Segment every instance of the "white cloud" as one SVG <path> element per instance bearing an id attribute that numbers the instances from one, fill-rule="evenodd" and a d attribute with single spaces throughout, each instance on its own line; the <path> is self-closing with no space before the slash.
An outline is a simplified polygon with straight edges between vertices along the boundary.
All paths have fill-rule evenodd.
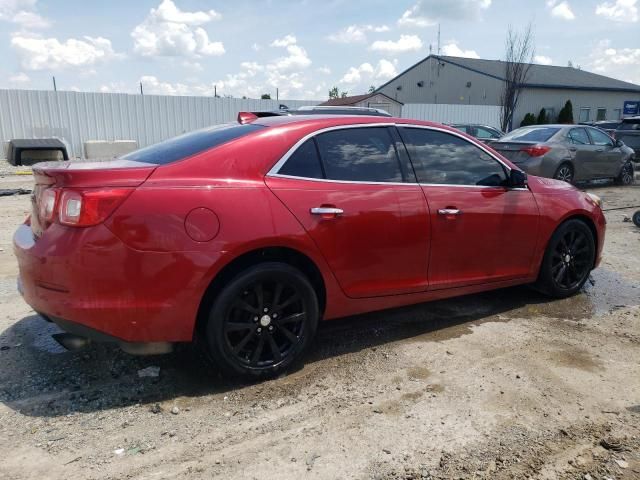
<path id="1" fill-rule="evenodd" d="M 633 83 L 640 84 L 640 48 L 616 48 L 612 47 L 611 42 L 605 39 L 599 42 L 590 54 L 589 61 L 586 65 L 587 69 L 591 70 L 597 73 Z"/>
<path id="2" fill-rule="evenodd" d="M 23 84 L 28 83 L 31 81 L 29 77 L 26 73 L 22 72 L 19 73 L 10 77 L 9 78 L 9 82 L 15 84 Z"/>
<path id="3" fill-rule="evenodd" d="M 548 0 L 547 5 L 551 10 L 551 15 L 556 18 L 564 20 L 574 20 L 575 16 L 568 2 L 564 1 L 558 2 L 558 0 Z"/>
<path id="4" fill-rule="evenodd" d="M 251 47 L 254 51 L 258 52 L 258 51 L 262 50 L 262 46 L 261 45 L 257 43 L 253 43 L 252 47 Z"/>
<path id="5" fill-rule="evenodd" d="M 287 35 L 283 38 L 274 40 L 271 44 L 272 47 L 278 47 L 285 48 L 288 54 L 287 56 L 278 58 L 272 63 L 267 65 L 267 69 L 276 72 L 280 72 L 291 71 L 297 69 L 303 69 L 307 67 L 312 63 L 307 54 L 306 50 L 297 44 L 297 40 L 295 36 Z"/>
<path id="6" fill-rule="evenodd" d="M 552 65 L 553 63 L 552 59 L 550 57 L 542 55 L 535 55 L 533 61 L 534 59 L 534 63 L 542 65 Z"/>
<path id="7" fill-rule="evenodd" d="M 0 21 L 6 21 L 14 23 L 25 29 L 40 29 L 50 27 L 50 22 L 46 19 L 37 13 L 37 4 L 36 0 L 0 0 Z"/>
<path id="8" fill-rule="evenodd" d="M 290 45 L 293 45 L 297 43 L 297 40 L 295 36 L 289 34 L 284 37 L 283 38 L 274 40 L 270 45 L 272 47 L 286 47 Z"/>
<path id="9" fill-rule="evenodd" d="M 351 25 L 327 37 L 329 40 L 336 43 L 365 43 L 367 40 L 366 32 L 372 32 L 379 33 L 386 32 L 390 30 L 387 25 L 381 25 L 377 26 L 373 25 Z"/>
<path id="10" fill-rule="evenodd" d="M 167 95 L 187 95 L 191 92 L 189 86 L 181 83 L 176 83 L 174 84 L 160 81 L 156 76 L 146 75 L 140 78 L 140 82 L 142 83 L 144 93 L 150 94 Z"/>
<path id="11" fill-rule="evenodd" d="M 442 47 L 442 54 L 448 56 L 460 57 L 473 58 L 481 58 L 475 50 L 464 50 L 459 47 L 454 41 L 450 43 L 446 44 Z"/>
<path id="12" fill-rule="evenodd" d="M 12 35 L 11 46 L 16 50 L 21 58 L 21 65 L 27 70 L 58 70 L 70 67 L 85 67 L 109 60 L 118 56 L 112 49 L 111 41 L 102 37 L 95 37 L 85 36 L 81 39 L 72 38 L 62 42 L 55 38 L 42 38 L 20 33 Z"/>
<path id="13" fill-rule="evenodd" d="M 401 35 L 399 40 L 395 41 L 390 40 L 388 41 L 375 41 L 370 47 L 371 50 L 385 53 L 394 54 L 420 50 L 423 45 L 421 39 L 415 35 Z"/>
<path id="14" fill-rule="evenodd" d="M 624 22 L 638 22 L 639 18 L 637 3 L 637 0 L 615 0 L 615 2 L 605 2 L 597 5 L 596 8 L 595 13 L 610 20 Z"/>
<path id="15" fill-rule="evenodd" d="M 415 4 L 403 13 L 402 17 L 398 20 L 398 24 L 402 26 L 413 27 L 422 27 L 434 25 L 443 20 L 479 20 L 481 16 L 481 12 L 489 8 L 491 4 L 491 0 L 418 0 Z"/>
<path id="16" fill-rule="evenodd" d="M 208 56 L 223 55 L 225 51 L 223 43 L 210 41 L 207 31 L 200 26 L 220 18 L 220 14 L 213 10 L 205 11 L 185 12 L 178 9 L 172 0 L 165 0 L 156 8 L 152 8 L 144 21 L 135 27 L 131 33 L 134 43 L 134 51 L 143 56 Z"/>
<path id="17" fill-rule="evenodd" d="M 353 86 L 365 82 L 370 82 L 374 80 L 387 80 L 396 76 L 397 74 L 395 63 L 385 59 L 381 59 L 375 67 L 367 62 L 363 63 L 359 66 L 355 67 L 350 67 L 348 70 L 339 81 L 339 83 Z"/>
<path id="18" fill-rule="evenodd" d="M 329 68 L 330 67 L 325 66 L 317 68 L 317 71 L 322 74 L 327 75 L 331 74 L 331 69 Z"/>

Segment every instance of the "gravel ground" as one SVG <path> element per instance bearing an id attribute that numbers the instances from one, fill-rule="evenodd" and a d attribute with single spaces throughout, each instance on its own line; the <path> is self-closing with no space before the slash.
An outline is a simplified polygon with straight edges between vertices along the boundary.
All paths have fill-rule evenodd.
<path id="1" fill-rule="evenodd" d="M 640 229 L 622 219 L 635 209 L 609 210 L 604 262 L 583 292 L 572 298 L 554 302 L 521 287 L 328 322 L 322 325 L 313 349 L 303 366 L 286 376 L 258 384 L 226 382 L 214 377 L 189 348 L 164 357 L 130 357 L 109 346 L 99 345 L 77 352 L 66 352 L 49 338 L 56 329 L 33 313 L 15 291 L 16 263 L 11 250 L 11 233 L 28 211 L 29 195 L 0 198 L 0 479 L 97 479 L 232 478 L 481 479 L 640 479 Z M 588 188 L 605 199 L 605 209 L 640 205 L 640 187 L 619 188 L 606 184 Z M 0 188 L 30 187 L 30 177 L 8 176 L 0 179 Z M 159 367 L 159 376 L 139 377 L 139 371 L 148 367 Z"/>

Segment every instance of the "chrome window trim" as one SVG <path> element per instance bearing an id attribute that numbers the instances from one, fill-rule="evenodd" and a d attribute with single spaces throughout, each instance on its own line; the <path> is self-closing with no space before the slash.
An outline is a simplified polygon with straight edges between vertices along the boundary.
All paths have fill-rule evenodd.
<path id="1" fill-rule="evenodd" d="M 373 123 L 342 125 L 328 127 L 309 133 L 296 142 L 273 166 L 266 174 L 267 177 L 284 178 L 317 182 L 344 184 L 386 185 L 403 186 L 417 185 L 421 186 L 455 187 L 470 188 L 518 190 L 530 190 L 527 188 L 512 188 L 501 186 L 496 186 L 445 184 L 439 184 L 415 182 L 382 182 L 366 181 L 338 180 L 319 178 L 304 177 L 280 174 L 279 171 L 286 162 L 301 145 L 311 138 L 326 132 L 354 128 L 397 127 L 418 128 L 428 130 L 441 132 L 455 136 L 478 148 L 496 161 L 506 169 L 508 177 L 512 169 L 482 145 L 472 142 L 462 134 L 447 129 L 434 126 L 419 125 L 407 123 L 399 123 L 383 122 L 381 123 Z"/>

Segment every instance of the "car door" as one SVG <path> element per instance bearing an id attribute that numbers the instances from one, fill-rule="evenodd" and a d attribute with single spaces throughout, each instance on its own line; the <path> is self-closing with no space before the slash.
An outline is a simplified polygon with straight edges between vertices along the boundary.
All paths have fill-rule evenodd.
<path id="1" fill-rule="evenodd" d="M 424 191 L 430 213 L 432 234 L 429 267 L 429 289 L 441 289 L 513 279 L 529 276 L 534 270 L 533 259 L 538 239 L 539 213 L 533 194 L 526 188 L 510 189 L 507 185 L 508 168 L 487 152 L 459 135 L 430 127 L 418 128 L 404 125 L 400 128 L 402 137 L 407 148 L 418 179 Z"/>
<path id="2" fill-rule="evenodd" d="M 619 173 L 623 163 L 623 154 L 620 148 L 616 146 L 612 138 L 603 132 L 595 128 L 586 128 L 589 134 L 595 147 L 596 159 L 594 165 L 594 178 L 611 177 L 616 177 Z"/>
<path id="3" fill-rule="evenodd" d="M 311 237 L 328 263 L 346 296 L 357 298 L 419 292 L 427 289 L 430 228 L 425 198 L 404 151 L 399 155 L 392 131 L 387 126 L 363 126 L 356 128 L 338 128 L 318 133 L 285 156 L 266 178 L 267 185 L 295 216 Z"/>
<path id="4" fill-rule="evenodd" d="M 568 143 L 567 149 L 571 152 L 574 165 L 574 180 L 586 180 L 594 178 L 595 173 L 598 169 L 598 156 L 596 152 L 597 147 L 592 144 L 590 138 L 587 133 L 585 128 L 579 127 L 568 130 L 566 139 Z"/>

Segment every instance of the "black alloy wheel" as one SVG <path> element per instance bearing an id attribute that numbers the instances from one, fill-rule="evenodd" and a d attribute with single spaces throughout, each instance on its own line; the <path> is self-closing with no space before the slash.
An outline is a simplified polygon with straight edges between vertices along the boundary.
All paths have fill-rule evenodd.
<path id="1" fill-rule="evenodd" d="M 561 298 L 572 295 L 581 289 L 594 266 L 596 252 L 594 236 L 590 228 L 581 220 L 573 219 L 565 222 L 555 231 L 550 240 L 544 257 L 538 281 L 539 288 L 544 292 L 554 297 Z"/>
<path id="2" fill-rule="evenodd" d="M 624 164 L 621 170 L 619 175 L 616 179 L 616 183 L 620 185 L 630 185 L 634 183 L 634 171 L 632 163 L 629 161 Z"/>
<path id="3" fill-rule="evenodd" d="M 224 374 L 263 377 L 271 376 L 284 369 L 301 356 L 315 333 L 319 315 L 316 294 L 308 279 L 298 270 L 286 264 L 274 263 L 265 263 L 249 269 L 238 276 L 224 289 L 214 303 L 207 330 L 209 350 L 214 361 Z"/>
<path id="4" fill-rule="evenodd" d="M 561 165 L 557 170 L 554 176 L 554 179 L 564 181 L 568 183 L 572 183 L 574 174 L 573 169 L 570 164 L 566 163 Z"/>

